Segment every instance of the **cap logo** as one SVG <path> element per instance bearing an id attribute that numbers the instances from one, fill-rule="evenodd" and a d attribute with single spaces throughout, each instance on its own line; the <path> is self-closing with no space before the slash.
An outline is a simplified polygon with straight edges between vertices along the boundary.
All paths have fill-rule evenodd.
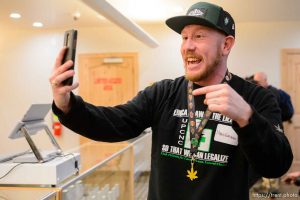
<path id="1" fill-rule="evenodd" d="M 205 16 L 205 15 L 207 11 L 207 9 L 205 8 L 201 8 L 199 9 L 197 8 L 192 10 L 187 14 L 190 16 Z"/>
<path id="2" fill-rule="evenodd" d="M 229 21 L 228 17 L 225 17 L 224 19 L 224 23 L 226 26 L 229 22 Z"/>

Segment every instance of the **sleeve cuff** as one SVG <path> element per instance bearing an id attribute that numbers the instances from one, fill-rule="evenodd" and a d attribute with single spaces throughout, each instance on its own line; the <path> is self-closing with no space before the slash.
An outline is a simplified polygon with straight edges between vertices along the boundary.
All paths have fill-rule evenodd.
<path id="1" fill-rule="evenodd" d="M 75 96 L 71 91 L 70 96 L 70 102 L 71 108 L 69 112 L 67 113 L 65 113 L 56 106 L 54 100 L 52 103 L 52 110 L 54 114 L 58 116 L 58 118 L 67 118 L 72 115 L 72 114 L 76 109 L 79 105 L 82 100 L 79 96 Z"/>

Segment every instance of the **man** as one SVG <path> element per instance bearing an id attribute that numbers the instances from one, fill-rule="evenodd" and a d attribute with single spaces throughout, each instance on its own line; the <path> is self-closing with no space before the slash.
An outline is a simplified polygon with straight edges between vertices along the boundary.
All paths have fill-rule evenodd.
<path id="1" fill-rule="evenodd" d="M 235 40 L 235 25 L 231 16 L 219 6 L 202 1 L 191 6 L 186 15 L 171 18 L 166 21 L 167 25 L 182 36 L 181 52 L 185 70 L 185 77 L 180 77 L 174 80 L 163 80 L 152 85 L 137 94 L 135 98 L 125 104 L 112 107 L 95 106 L 84 102 L 79 96 L 75 96 L 71 91 L 79 85 L 64 86 L 60 83 L 67 78 L 74 75 L 74 71 L 66 71 L 72 64 L 71 60 L 61 65 L 62 59 L 65 49 L 61 50 L 56 60 L 54 70 L 50 78 L 54 99 L 53 110 L 59 117 L 62 123 L 74 131 L 92 139 L 110 142 L 125 140 L 138 136 L 146 127 L 152 127 L 152 144 L 151 169 L 148 200 L 168 200 L 197 199 L 214 200 L 223 199 L 240 200 L 249 199 L 248 182 L 248 166 L 250 165 L 257 171 L 267 177 L 279 177 L 287 171 L 292 161 L 292 153 L 288 142 L 282 130 L 282 124 L 280 118 L 280 111 L 273 96 L 268 91 L 256 86 L 229 72 L 227 68 L 227 59 Z"/>
<path id="2" fill-rule="evenodd" d="M 279 104 L 280 110 L 281 108 L 281 113 L 282 121 L 288 121 L 290 122 L 292 117 L 294 113 L 294 109 L 291 100 L 290 95 L 288 94 L 284 91 L 280 89 L 278 89 L 269 84 L 267 79 L 267 75 L 263 72 L 258 72 L 253 75 L 253 80 L 255 81 L 261 86 L 270 90 L 276 97 Z"/>
<path id="3" fill-rule="evenodd" d="M 291 100 L 290 95 L 288 94 L 284 91 L 280 89 L 276 88 L 269 84 L 268 79 L 266 73 L 262 72 L 256 72 L 255 74 L 249 77 L 249 81 L 251 79 L 257 84 L 267 89 L 269 89 L 276 98 L 281 111 L 281 117 L 282 121 L 286 121 L 291 122 L 291 119 L 294 113 L 294 109 Z M 261 190 L 262 191 L 268 191 L 271 193 L 278 193 L 279 191 L 279 179 L 270 179 L 262 178 L 262 184 L 257 186 L 257 191 Z M 249 185 L 252 186 L 261 176 L 254 172 L 250 172 L 249 176 L 250 178 Z"/>

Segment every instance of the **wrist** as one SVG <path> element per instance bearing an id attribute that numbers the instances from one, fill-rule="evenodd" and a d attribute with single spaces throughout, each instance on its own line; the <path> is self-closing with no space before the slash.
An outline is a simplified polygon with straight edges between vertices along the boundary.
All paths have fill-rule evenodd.
<path id="1" fill-rule="evenodd" d="M 69 104 L 66 106 L 57 107 L 65 114 L 66 114 L 70 111 L 71 107 L 70 105 L 69 107 Z"/>
<path id="2" fill-rule="evenodd" d="M 54 102 L 57 108 L 63 112 L 65 114 L 66 114 L 70 111 L 71 107 L 71 104 L 70 95 L 66 95 L 65 97 L 60 99 L 59 97 L 57 100 L 54 98 Z M 62 101 L 59 101 L 60 100 Z"/>
<path id="3" fill-rule="evenodd" d="M 249 123 L 251 117 L 253 113 L 253 111 L 251 107 L 247 104 L 245 111 L 240 117 L 240 119 L 236 121 L 241 128 L 247 126 Z"/>

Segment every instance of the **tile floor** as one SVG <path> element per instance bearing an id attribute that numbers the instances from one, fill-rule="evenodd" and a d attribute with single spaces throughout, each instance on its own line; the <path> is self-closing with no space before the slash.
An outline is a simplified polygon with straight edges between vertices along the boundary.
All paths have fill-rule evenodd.
<path id="1" fill-rule="evenodd" d="M 289 185 L 284 183 L 284 182 L 279 179 L 277 179 L 278 185 L 278 192 L 273 194 L 269 191 L 272 191 L 272 188 L 274 189 L 274 187 L 268 188 L 264 187 L 261 187 L 261 181 L 259 181 L 250 189 L 250 193 L 249 194 L 250 200 L 264 200 L 268 199 L 287 200 L 300 200 L 300 193 L 299 195 L 300 187 L 293 185 Z"/>

